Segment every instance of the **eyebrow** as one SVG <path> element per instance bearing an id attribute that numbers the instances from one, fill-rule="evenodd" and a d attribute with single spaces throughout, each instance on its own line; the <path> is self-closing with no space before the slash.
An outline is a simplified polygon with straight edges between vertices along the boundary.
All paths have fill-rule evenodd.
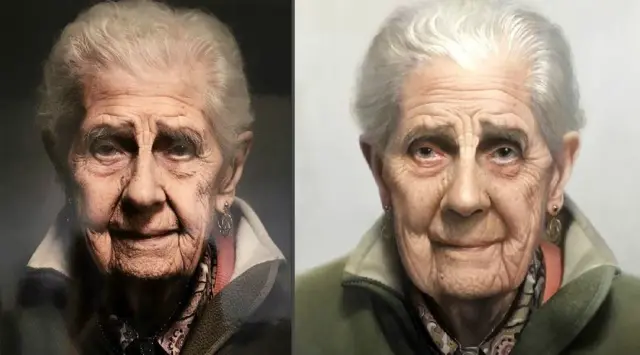
<path id="1" fill-rule="evenodd" d="M 487 141 L 504 140 L 518 143 L 521 148 L 525 150 L 528 144 L 528 137 L 526 133 L 522 129 L 518 128 L 500 126 L 489 122 L 481 122 L 482 132 L 481 141 Z"/>
<path id="2" fill-rule="evenodd" d="M 429 140 L 442 146 L 444 150 L 453 149 L 457 146 L 455 132 L 452 126 L 444 125 L 433 127 L 429 127 L 424 125 L 420 125 L 410 129 L 403 139 L 403 146 L 407 147 L 417 140 Z"/>
<path id="3" fill-rule="evenodd" d="M 116 126 L 106 124 L 102 124 L 94 127 L 88 132 L 81 137 L 84 144 L 89 144 L 97 140 L 113 137 L 123 140 L 135 140 L 135 129 L 132 124 L 127 124 Z M 158 121 L 157 126 L 158 132 L 155 140 L 164 138 L 173 141 L 185 141 L 200 147 L 204 144 L 204 139 L 200 133 L 190 128 L 184 127 L 175 128 Z"/>
<path id="4" fill-rule="evenodd" d="M 106 124 L 102 124 L 92 128 L 88 133 L 84 134 L 82 138 L 85 143 L 109 137 L 117 137 L 125 139 L 134 139 L 135 135 L 133 126 L 128 124 L 121 126 L 115 126 Z"/>
<path id="5" fill-rule="evenodd" d="M 403 146 L 407 147 L 416 140 L 428 140 L 440 145 L 443 149 L 447 150 L 456 149 L 458 145 L 456 139 L 456 135 L 452 126 L 446 125 L 431 127 L 420 125 L 410 129 L 403 139 Z M 481 134 L 480 139 L 481 143 L 502 140 L 518 143 L 523 150 L 527 147 L 528 141 L 526 132 L 519 128 L 506 127 L 487 122 L 481 122 Z"/>
<path id="6" fill-rule="evenodd" d="M 172 127 L 162 122 L 158 122 L 157 125 L 158 131 L 157 138 L 167 138 L 173 141 L 184 141 L 188 142 L 197 146 L 202 146 L 205 140 L 201 134 L 197 131 L 193 129 L 186 127 Z"/>

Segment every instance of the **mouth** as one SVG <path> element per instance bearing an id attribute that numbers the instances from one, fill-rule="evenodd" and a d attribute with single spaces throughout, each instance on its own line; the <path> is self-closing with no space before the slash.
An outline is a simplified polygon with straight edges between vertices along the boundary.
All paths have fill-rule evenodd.
<path id="1" fill-rule="evenodd" d="M 158 238 L 165 237 L 179 232 L 178 229 L 168 229 L 140 230 L 130 230 L 124 229 L 110 228 L 109 231 L 110 235 L 118 239 L 133 240 L 142 240 Z"/>
<path id="2" fill-rule="evenodd" d="M 432 245 L 436 248 L 446 250 L 453 250 L 473 252 L 476 251 L 482 251 L 487 249 L 499 243 L 497 242 L 484 243 L 470 244 L 463 244 L 447 243 L 432 241 Z"/>

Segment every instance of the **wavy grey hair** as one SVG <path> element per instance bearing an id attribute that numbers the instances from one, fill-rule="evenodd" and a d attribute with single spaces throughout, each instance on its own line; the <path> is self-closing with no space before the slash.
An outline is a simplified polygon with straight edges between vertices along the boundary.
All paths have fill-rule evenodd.
<path id="1" fill-rule="evenodd" d="M 354 109 L 365 140 L 379 150 L 384 150 L 395 127 L 395 123 L 399 116 L 400 91 L 405 77 L 418 67 L 427 64 L 432 59 L 440 57 L 449 58 L 465 68 L 472 68 L 491 56 L 513 53 L 529 65 L 529 75 L 527 85 L 531 95 L 530 108 L 535 116 L 544 138 L 552 153 L 559 153 L 564 134 L 582 129 L 585 121 L 579 102 L 579 93 L 573 68 L 570 49 L 562 30 L 543 16 L 517 3 L 495 0 L 434 0 L 415 4 L 396 10 L 384 23 L 372 42 L 364 59 L 358 81 Z"/>
<path id="2" fill-rule="evenodd" d="M 233 36 L 226 26 L 214 17 L 198 10 L 176 9 L 154 1 L 136 0 L 100 3 L 83 12 L 71 23 L 66 26 L 55 44 L 45 65 L 38 116 L 38 120 L 47 151 L 59 174 L 65 174 L 67 169 L 66 158 L 75 134 L 85 116 L 85 108 L 83 104 L 83 82 L 101 72 L 112 69 L 120 69 L 134 75 L 152 70 L 164 71 L 173 69 L 187 73 L 199 69 L 198 75 L 203 78 L 206 88 L 202 94 L 205 102 L 204 113 L 208 118 L 216 121 L 213 126 L 224 156 L 228 158 L 235 147 L 237 134 L 249 129 L 253 119 L 250 107 L 250 100 L 240 52 Z"/>

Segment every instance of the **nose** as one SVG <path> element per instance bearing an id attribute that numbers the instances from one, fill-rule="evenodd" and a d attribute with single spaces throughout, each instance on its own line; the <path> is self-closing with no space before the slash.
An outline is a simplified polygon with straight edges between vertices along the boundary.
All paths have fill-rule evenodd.
<path id="1" fill-rule="evenodd" d="M 123 198 L 128 205 L 136 210 L 142 210 L 161 205 L 166 201 L 166 195 L 159 181 L 158 172 L 156 168 L 152 153 L 147 154 L 139 154 L 135 162 L 134 169 L 129 182 L 125 189 Z"/>
<path id="2" fill-rule="evenodd" d="M 479 174 L 480 172 L 474 160 L 472 161 L 460 162 L 458 163 L 450 184 L 443 199 L 443 211 L 452 213 L 461 217 L 467 217 L 484 212 L 488 209 L 490 202 L 482 183 L 482 178 Z"/>

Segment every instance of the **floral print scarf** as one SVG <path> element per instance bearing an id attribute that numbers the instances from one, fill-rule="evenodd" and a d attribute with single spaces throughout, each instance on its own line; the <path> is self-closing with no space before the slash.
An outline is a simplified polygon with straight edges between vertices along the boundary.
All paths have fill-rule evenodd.
<path id="1" fill-rule="evenodd" d="M 460 344 L 440 326 L 432 313 L 428 309 L 424 297 L 420 291 L 414 288 L 412 295 L 412 300 L 419 313 L 421 320 L 434 344 L 442 355 L 508 355 L 514 347 L 518 337 L 525 326 L 532 311 L 540 306 L 545 283 L 545 271 L 542 251 L 539 247 L 535 252 L 524 281 L 511 309 L 501 324 L 478 347 L 464 347 Z"/>
<path id="2" fill-rule="evenodd" d="M 182 308 L 177 310 L 177 316 L 172 317 L 169 326 L 160 331 L 158 336 L 151 338 L 144 339 L 125 321 L 113 314 L 109 315 L 102 326 L 103 332 L 110 342 L 117 344 L 124 354 L 175 355 L 179 355 L 192 324 L 196 317 L 213 295 L 217 263 L 216 247 L 212 244 L 208 244 L 194 275 L 194 282 L 190 296 Z"/>

